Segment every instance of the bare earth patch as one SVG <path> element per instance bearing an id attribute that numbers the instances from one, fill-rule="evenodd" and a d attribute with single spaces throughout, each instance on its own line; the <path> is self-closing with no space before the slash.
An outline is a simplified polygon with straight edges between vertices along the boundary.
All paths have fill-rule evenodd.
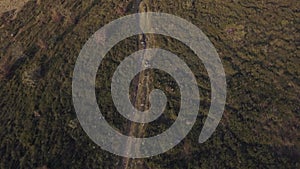
<path id="1" fill-rule="evenodd" d="M 0 0 L 0 15 L 5 12 L 10 11 L 16 9 L 16 13 L 17 12 L 29 1 L 27 0 Z"/>

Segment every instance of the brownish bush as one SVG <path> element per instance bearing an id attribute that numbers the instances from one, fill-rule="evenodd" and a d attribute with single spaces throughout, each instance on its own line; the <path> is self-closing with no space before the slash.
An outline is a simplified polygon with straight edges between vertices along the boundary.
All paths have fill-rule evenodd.
<path id="1" fill-rule="evenodd" d="M 56 22 L 57 23 L 61 22 L 63 20 L 63 16 L 57 9 L 53 9 L 51 15 L 52 21 Z"/>
<path id="2" fill-rule="evenodd" d="M 48 47 L 48 45 L 45 40 L 41 39 L 38 39 L 37 44 L 40 48 L 41 49 L 47 49 Z"/>

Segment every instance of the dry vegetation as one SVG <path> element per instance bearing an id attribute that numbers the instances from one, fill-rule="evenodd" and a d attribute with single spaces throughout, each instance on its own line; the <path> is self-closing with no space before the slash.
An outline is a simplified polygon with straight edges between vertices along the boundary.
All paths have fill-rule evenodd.
<path id="1" fill-rule="evenodd" d="M 0 0 L 0 17 L 2 13 L 13 10 L 16 10 L 16 14 L 28 1 L 29 0 Z"/>
<path id="2" fill-rule="evenodd" d="M 188 64 L 197 78 L 202 102 L 197 123 L 186 139 L 169 152 L 149 159 L 131 159 L 129 166 L 133 164 L 138 168 L 172 169 L 181 168 L 299 168 L 300 151 L 299 132 L 300 127 L 299 106 L 300 85 L 299 52 L 299 2 L 295 0 L 280 1 L 276 0 L 259 1 L 255 0 L 212 0 L 142 0 L 142 10 L 171 13 L 188 20 L 203 30 L 215 46 L 222 60 L 227 75 L 228 95 L 224 117 L 213 136 L 204 144 L 198 144 L 197 139 L 210 105 L 210 88 L 208 76 L 202 64 L 185 45 L 169 37 L 147 35 L 147 47 L 160 47 L 175 53 Z M 0 139 L 0 168 L 122 168 L 122 158 L 104 151 L 92 142 L 81 128 L 72 104 L 72 73 L 77 56 L 87 39 L 102 26 L 121 16 L 136 12 L 132 5 L 138 1 L 110 1 L 88 0 L 84 1 L 72 0 L 40 0 L 28 2 L 14 19 L 2 17 L 0 21 Z M 139 36 L 126 39 L 115 46 L 109 53 L 99 68 L 96 91 L 100 109 L 104 111 L 107 122 L 125 133 L 126 129 L 131 123 L 122 118 L 113 105 L 110 93 L 110 77 L 123 58 L 140 49 Z M 179 89 L 175 82 L 168 76 L 159 72 L 152 72 L 154 87 L 165 91 L 170 101 L 165 113 L 169 114 L 151 124 L 145 126 L 143 135 L 153 135 L 163 131 L 177 119 L 176 111 L 179 107 Z M 105 34 L 98 34 L 95 39 L 100 44 L 110 37 Z M 10 1 L 0 1 L 1 7 Z"/>

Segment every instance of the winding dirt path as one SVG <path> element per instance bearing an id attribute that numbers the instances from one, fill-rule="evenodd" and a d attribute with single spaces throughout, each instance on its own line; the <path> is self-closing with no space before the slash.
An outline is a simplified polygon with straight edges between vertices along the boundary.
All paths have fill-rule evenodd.
<path id="1" fill-rule="evenodd" d="M 133 105 L 136 107 L 143 107 L 148 110 L 150 105 L 146 104 L 148 99 L 149 94 L 151 91 L 149 84 L 153 83 L 153 76 L 151 76 L 152 72 L 148 71 L 147 73 L 140 73 L 136 84 L 134 84 L 136 87 L 136 96 L 133 101 Z M 135 160 L 128 158 L 123 158 L 123 160 L 121 164 L 120 169 L 128 169 L 129 167 L 134 169 L 136 168 L 140 169 L 142 166 L 143 168 L 146 166 L 142 160 Z M 144 136 L 145 130 L 147 126 L 147 124 L 138 125 L 134 123 L 130 123 L 132 124 L 129 127 L 129 135 L 135 135 L 135 137 L 139 137 L 140 138 Z M 145 34 L 141 34 L 138 39 L 138 49 L 146 49 L 148 44 L 147 42 L 151 40 L 153 38 L 148 37 L 147 38 Z M 144 8 L 146 4 L 142 1 L 140 0 L 136 0 L 135 2 L 135 6 L 136 12 L 146 12 L 147 8 Z M 125 151 L 129 151 L 134 146 L 135 151 L 139 151 L 141 145 L 132 145 L 132 143 L 129 139 L 125 145 L 126 149 Z M 147 60 L 150 60 L 152 56 L 146 55 L 146 52 L 142 58 L 141 56 L 141 60 L 137 64 L 141 66 L 147 62 Z M 139 18 L 139 23 L 136 24 L 140 25 L 140 22 L 147 22 L 146 18 Z"/>

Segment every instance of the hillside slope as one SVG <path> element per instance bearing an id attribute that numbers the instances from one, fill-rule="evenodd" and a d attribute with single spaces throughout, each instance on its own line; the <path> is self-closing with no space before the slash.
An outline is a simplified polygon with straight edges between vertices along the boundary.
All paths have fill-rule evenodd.
<path id="1" fill-rule="evenodd" d="M 170 13 L 186 19 L 202 29 L 215 46 L 221 58 L 227 75 L 228 97 L 224 115 L 216 131 L 208 141 L 202 144 L 197 143 L 198 138 L 210 104 L 210 90 L 209 79 L 204 67 L 191 50 L 180 42 L 172 38 L 156 35 L 147 35 L 147 47 L 159 47 L 171 51 L 185 61 L 195 74 L 200 89 L 201 105 L 196 125 L 185 139 L 173 149 L 164 154 L 147 159 L 132 159 L 127 166 L 131 168 L 173 168 L 299 168 L 300 150 L 300 97 L 299 17 L 299 2 L 295 0 L 278 1 L 274 0 L 261 1 L 251 0 L 236 1 L 208 0 L 166 0 L 162 1 L 150 0 L 142 0 L 143 9 L 149 11 Z M 0 159 L 0 168 L 36 168 L 41 167 L 56 168 L 123 168 L 123 158 L 104 151 L 90 140 L 79 124 L 72 103 L 72 75 L 76 59 L 83 45 L 92 34 L 106 24 L 120 17 L 136 12 L 135 1 L 129 0 L 121 1 L 87 0 L 83 1 L 71 0 L 45 0 L 43 1 L 30 1 L 24 5 L 15 18 L 10 11 L 3 14 L 0 21 Z M 127 56 L 141 48 L 138 35 L 119 42 L 110 52 L 99 67 L 96 88 L 99 106 L 109 123 L 123 133 L 128 134 L 128 127 L 132 123 L 120 116 L 113 105 L 110 91 L 110 82 L 112 74 L 120 62 Z M 162 72 L 151 70 L 152 81 L 156 83 L 149 88 L 159 88 L 165 91 L 170 102 L 163 117 L 143 128 L 143 135 L 152 136 L 165 130 L 174 122 L 180 101 L 179 90 L 172 78 Z"/>

